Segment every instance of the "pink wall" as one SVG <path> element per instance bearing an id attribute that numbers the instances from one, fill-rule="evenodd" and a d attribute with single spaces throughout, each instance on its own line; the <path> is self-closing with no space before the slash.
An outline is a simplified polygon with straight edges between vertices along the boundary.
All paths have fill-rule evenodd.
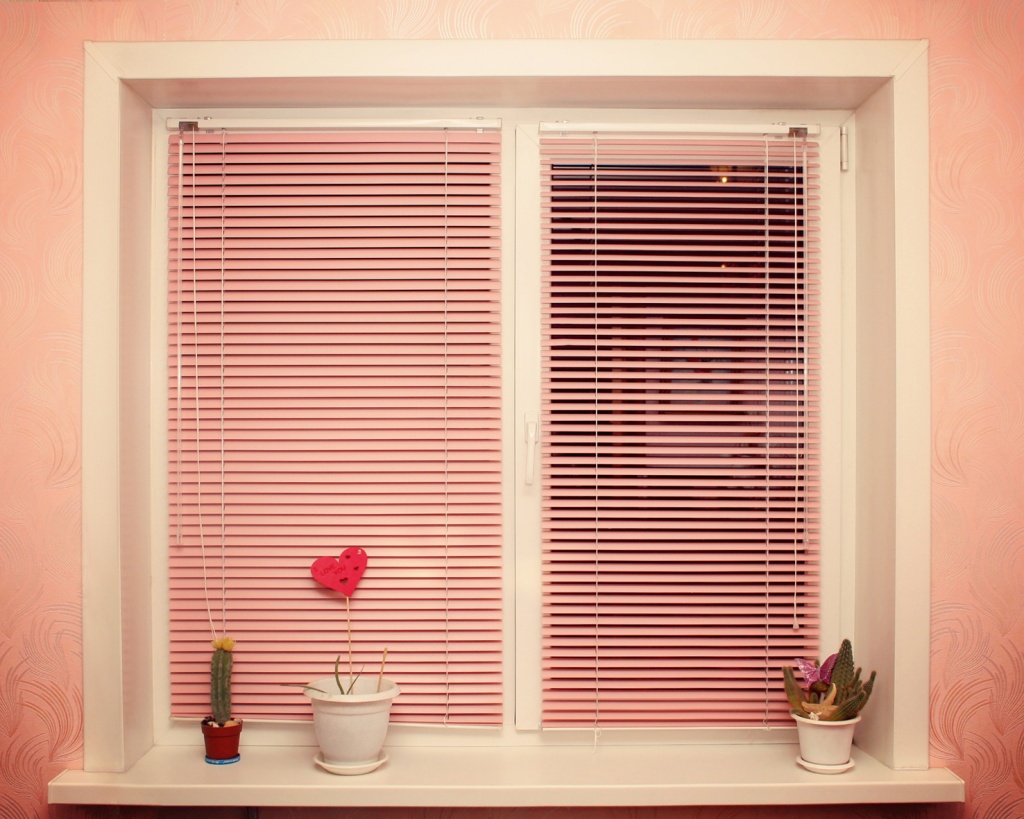
<path id="1" fill-rule="evenodd" d="M 814 814 L 829 817 L 1024 817 L 1024 453 L 1024 4 L 1019 0 L 307 0 L 127 0 L 123 2 L 0 2 L 0 763 L 0 817 L 46 816 L 45 783 L 60 770 L 81 763 L 80 437 L 82 234 L 82 40 L 402 38 L 930 38 L 931 46 L 933 450 L 932 753 L 935 764 L 948 765 L 967 780 L 967 806 L 825 809 Z M 790 810 L 680 809 L 434 811 L 358 811 L 349 815 L 404 819 L 410 816 L 639 819 L 790 816 Z M 68 808 L 50 814 L 67 817 L 110 816 L 106 810 Z M 138 808 L 117 814 L 135 817 L 196 815 Z M 264 811 L 264 816 L 323 816 L 328 812 Z"/>

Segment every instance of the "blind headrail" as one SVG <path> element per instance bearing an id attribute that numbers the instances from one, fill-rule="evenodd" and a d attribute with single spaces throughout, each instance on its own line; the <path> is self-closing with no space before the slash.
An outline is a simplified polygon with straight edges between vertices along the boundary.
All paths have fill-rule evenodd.
<path id="1" fill-rule="evenodd" d="M 167 117 L 166 122 L 167 130 L 172 132 L 182 130 L 206 130 L 314 131 L 365 130 L 472 130 L 489 131 L 501 129 L 501 120 L 497 118 L 425 119 L 371 119 L 269 118 L 191 117 Z"/>
<path id="2" fill-rule="evenodd" d="M 551 135 L 601 135 L 605 134 L 702 136 L 722 136 L 731 135 L 759 137 L 763 136 L 787 138 L 794 137 L 819 137 L 821 129 L 818 124 L 764 123 L 654 123 L 640 125 L 624 123 L 604 123 L 558 121 L 539 123 L 540 134 Z"/>

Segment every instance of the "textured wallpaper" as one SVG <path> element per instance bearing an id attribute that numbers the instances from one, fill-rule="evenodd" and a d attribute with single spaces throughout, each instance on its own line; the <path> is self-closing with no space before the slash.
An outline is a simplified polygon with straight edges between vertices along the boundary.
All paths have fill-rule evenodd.
<path id="1" fill-rule="evenodd" d="M 308 0 L 127 0 L 121 2 L 0 2 L 0 818 L 46 817 L 45 784 L 59 770 L 81 764 L 80 460 L 83 40 L 407 38 L 930 38 L 933 436 L 932 756 L 935 764 L 948 765 L 967 781 L 967 805 L 936 807 L 858 807 L 815 809 L 815 816 L 1019 819 L 1024 815 L 1024 423 L 1024 2 L 1020 0 Z M 391 819 L 567 819 L 571 817 L 622 819 L 789 817 L 784 809 L 626 809 L 353 811 L 345 816 Z M 77 819 L 116 815 L 141 819 L 199 815 L 185 810 L 60 808 L 48 815 Z M 325 819 L 337 811 L 263 810 L 263 817 Z M 203 814 L 238 817 L 237 809 Z"/>

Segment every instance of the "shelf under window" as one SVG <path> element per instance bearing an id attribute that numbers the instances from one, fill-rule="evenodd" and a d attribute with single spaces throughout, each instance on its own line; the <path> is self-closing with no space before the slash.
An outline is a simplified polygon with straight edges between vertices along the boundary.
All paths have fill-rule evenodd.
<path id="1" fill-rule="evenodd" d="M 963 802 L 965 783 L 945 768 L 896 772 L 855 748 L 855 768 L 837 776 L 809 773 L 796 763 L 796 745 L 768 745 L 730 745 L 499 747 L 388 747 L 389 760 L 375 772 L 359 776 L 336 776 L 320 769 L 312 761 L 317 749 L 306 746 L 244 746 L 240 763 L 221 767 L 205 764 L 201 746 L 156 746 L 126 773 L 68 771 L 59 774 L 49 785 L 50 804 L 307 807 L 319 806 L 408 807 L 650 806 L 663 805 L 777 805 Z"/>

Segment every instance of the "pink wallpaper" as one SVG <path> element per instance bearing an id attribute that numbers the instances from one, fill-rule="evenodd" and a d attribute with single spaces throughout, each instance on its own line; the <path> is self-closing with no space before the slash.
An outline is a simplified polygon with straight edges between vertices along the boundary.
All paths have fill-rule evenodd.
<path id="1" fill-rule="evenodd" d="M 332 38 L 930 38 L 931 44 L 933 451 L 933 520 L 932 757 L 967 779 L 966 806 L 815 809 L 816 816 L 1019 819 L 1024 813 L 1024 478 L 1024 3 L 1019 0 L 307 0 L 127 0 L 120 2 L 0 2 L 0 713 L 0 815 L 5 819 L 46 816 L 45 783 L 60 770 L 81 761 L 80 491 L 82 40 Z M 785 817 L 788 810 L 707 808 L 687 809 L 354 811 L 348 816 L 534 819 L 624 819 Z M 118 815 L 141 818 L 198 815 L 187 811 L 63 809 L 49 814 L 71 818 Z M 335 812 L 264 810 L 263 817 L 317 819 Z M 238 817 L 238 810 L 204 814 Z"/>

